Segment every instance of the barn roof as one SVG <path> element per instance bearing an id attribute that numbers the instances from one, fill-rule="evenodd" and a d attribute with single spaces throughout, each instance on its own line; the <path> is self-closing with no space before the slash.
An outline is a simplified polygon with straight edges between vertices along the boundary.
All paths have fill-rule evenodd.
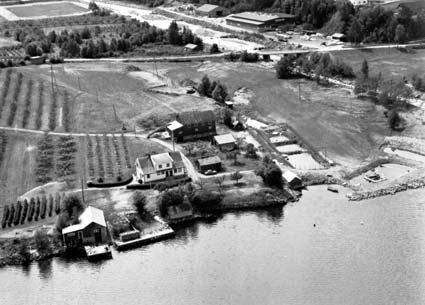
<path id="1" fill-rule="evenodd" d="M 205 4 L 201 6 L 196 9 L 196 11 L 207 13 L 212 12 L 214 10 L 218 8 L 220 8 L 220 6 L 209 4 Z"/>
<path id="2" fill-rule="evenodd" d="M 92 223 L 95 223 L 101 226 L 106 227 L 106 224 L 103 211 L 94 207 L 90 206 L 85 209 L 85 211 L 80 215 L 79 220 L 80 221 L 78 224 L 70 226 L 67 227 L 62 230 L 62 234 L 65 234 L 82 230 Z"/>
<path id="3" fill-rule="evenodd" d="M 195 111 L 183 112 L 176 115 L 176 121 L 184 125 L 196 124 L 208 122 L 215 121 L 215 115 L 213 111 L 212 110 L 209 110 L 205 111 Z"/>
<path id="4" fill-rule="evenodd" d="M 237 142 L 236 141 L 232 134 L 223 134 L 225 135 L 220 135 L 214 136 L 214 141 L 219 145 L 223 145 L 233 143 Z"/>
<path id="5" fill-rule="evenodd" d="M 294 181 L 295 180 L 301 180 L 296 174 L 291 171 L 288 170 L 283 173 L 283 177 L 285 181 L 290 182 Z"/>
<path id="6" fill-rule="evenodd" d="M 208 165 L 217 164 L 221 163 L 221 159 L 217 156 L 211 156 L 213 157 L 209 157 L 200 159 L 199 158 L 197 162 L 198 162 L 200 166 L 204 166 Z"/>

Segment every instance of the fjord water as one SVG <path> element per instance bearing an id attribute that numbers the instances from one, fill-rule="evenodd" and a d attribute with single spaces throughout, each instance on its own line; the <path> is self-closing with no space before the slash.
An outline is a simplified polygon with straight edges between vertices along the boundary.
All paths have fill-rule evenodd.
<path id="1" fill-rule="evenodd" d="M 187 228 L 178 230 L 177 238 L 123 253 L 114 253 L 114 259 L 94 264 L 84 260 L 70 261 L 59 259 L 33 264 L 28 267 L 8 267 L 0 270 L 0 304 L 124 304 L 128 305 L 137 304 L 299 304 L 306 305 L 375 304 L 425 304 L 425 190 L 416 190 L 360 202 L 348 202 L 342 193 L 336 194 L 326 191 L 326 187 L 318 186 L 305 191 L 300 201 L 288 205 L 283 209 L 228 214 L 213 223 L 199 223 Z"/>

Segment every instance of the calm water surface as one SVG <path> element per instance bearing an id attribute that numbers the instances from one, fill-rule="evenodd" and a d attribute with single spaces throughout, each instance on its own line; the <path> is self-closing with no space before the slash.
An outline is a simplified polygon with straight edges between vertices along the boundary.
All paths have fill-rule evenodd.
<path id="1" fill-rule="evenodd" d="M 346 304 L 425 304 L 425 190 L 417 190 L 359 203 L 347 201 L 342 194 L 329 193 L 324 187 L 313 187 L 303 195 L 301 201 L 285 207 L 284 211 L 272 210 L 264 212 L 228 214 L 214 223 L 201 223 L 179 231 L 176 239 L 121 253 L 114 253 L 114 259 L 96 264 L 90 264 L 84 260 L 76 261 L 57 259 L 25 267 L 0 269 L 0 304 L 127 304 L 245 304 L 315 304 L 337 305 Z"/>

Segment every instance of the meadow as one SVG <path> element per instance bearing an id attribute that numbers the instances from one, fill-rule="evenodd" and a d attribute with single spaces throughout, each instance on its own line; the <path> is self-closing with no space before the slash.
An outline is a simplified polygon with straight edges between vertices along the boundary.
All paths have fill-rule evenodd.
<path id="1" fill-rule="evenodd" d="M 89 10 L 71 2 L 63 2 L 34 3 L 26 5 L 21 5 L 9 6 L 5 8 L 11 12 L 19 18 L 23 18 L 27 19 L 45 17 L 54 17 L 72 15 L 77 14 L 88 13 Z"/>

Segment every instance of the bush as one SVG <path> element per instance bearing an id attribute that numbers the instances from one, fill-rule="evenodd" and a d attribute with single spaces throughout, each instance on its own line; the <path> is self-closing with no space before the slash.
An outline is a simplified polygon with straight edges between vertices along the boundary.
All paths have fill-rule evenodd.
<path id="1" fill-rule="evenodd" d="M 66 196 L 63 201 L 63 210 L 67 212 L 70 217 L 72 217 L 76 211 L 77 213 L 83 211 L 84 207 L 78 195 L 72 194 L 67 196 Z"/>
<path id="2" fill-rule="evenodd" d="M 216 43 L 212 44 L 212 45 L 210 49 L 210 52 L 211 54 L 220 53 L 220 51 L 217 44 Z"/>
<path id="3" fill-rule="evenodd" d="M 35 246 L 38 252 L 42 255 L 49 254 L 51 251 L 51 244 L 49 239 L 47 235 L 44 231 L 38 230 L 37 230 L 34 236 L 34 238 Z"/>
<path id="4" fill-rule="evenodd" d="M 240 57 L 240 61 L 247 62 L 257 62 L 259 59 L 259 54 L 257 53 L 248 53 L 247 51 L 243 51 Z"/>
<path id="5" fill-rule="evenodd" d="M 219 207 L 222 200 L 222 196 L 219 193 L 206 190 L 199 190 L 201 191 L 196 191 L 190 198 L 191 203 L 198 211 L 203 212 L 207 212 L 216 210 Z"/>
<path id="6" fill-rule="evenodd" d="M 138 214 L 141 218 L 147 215 L 148 213 L 146 209 L 146 205 L 147 203 L 146 198 L 143 194 L 142 192 L 135 192 L 132 197 L 133 206 L 135 207 Z"/>
<path id="7" fill-rule="evenodd" d="M 168 207 L 173 206 L 179 205 L 179 204 L 183 203 L 184 199 L 184 195 L 182 191 L 178 190 L 169 190 L 162 193 L 160 200 L 159 208 L 161 216 L 165 217 L 166 216 L 167 216 L 168 211 Z"/>

